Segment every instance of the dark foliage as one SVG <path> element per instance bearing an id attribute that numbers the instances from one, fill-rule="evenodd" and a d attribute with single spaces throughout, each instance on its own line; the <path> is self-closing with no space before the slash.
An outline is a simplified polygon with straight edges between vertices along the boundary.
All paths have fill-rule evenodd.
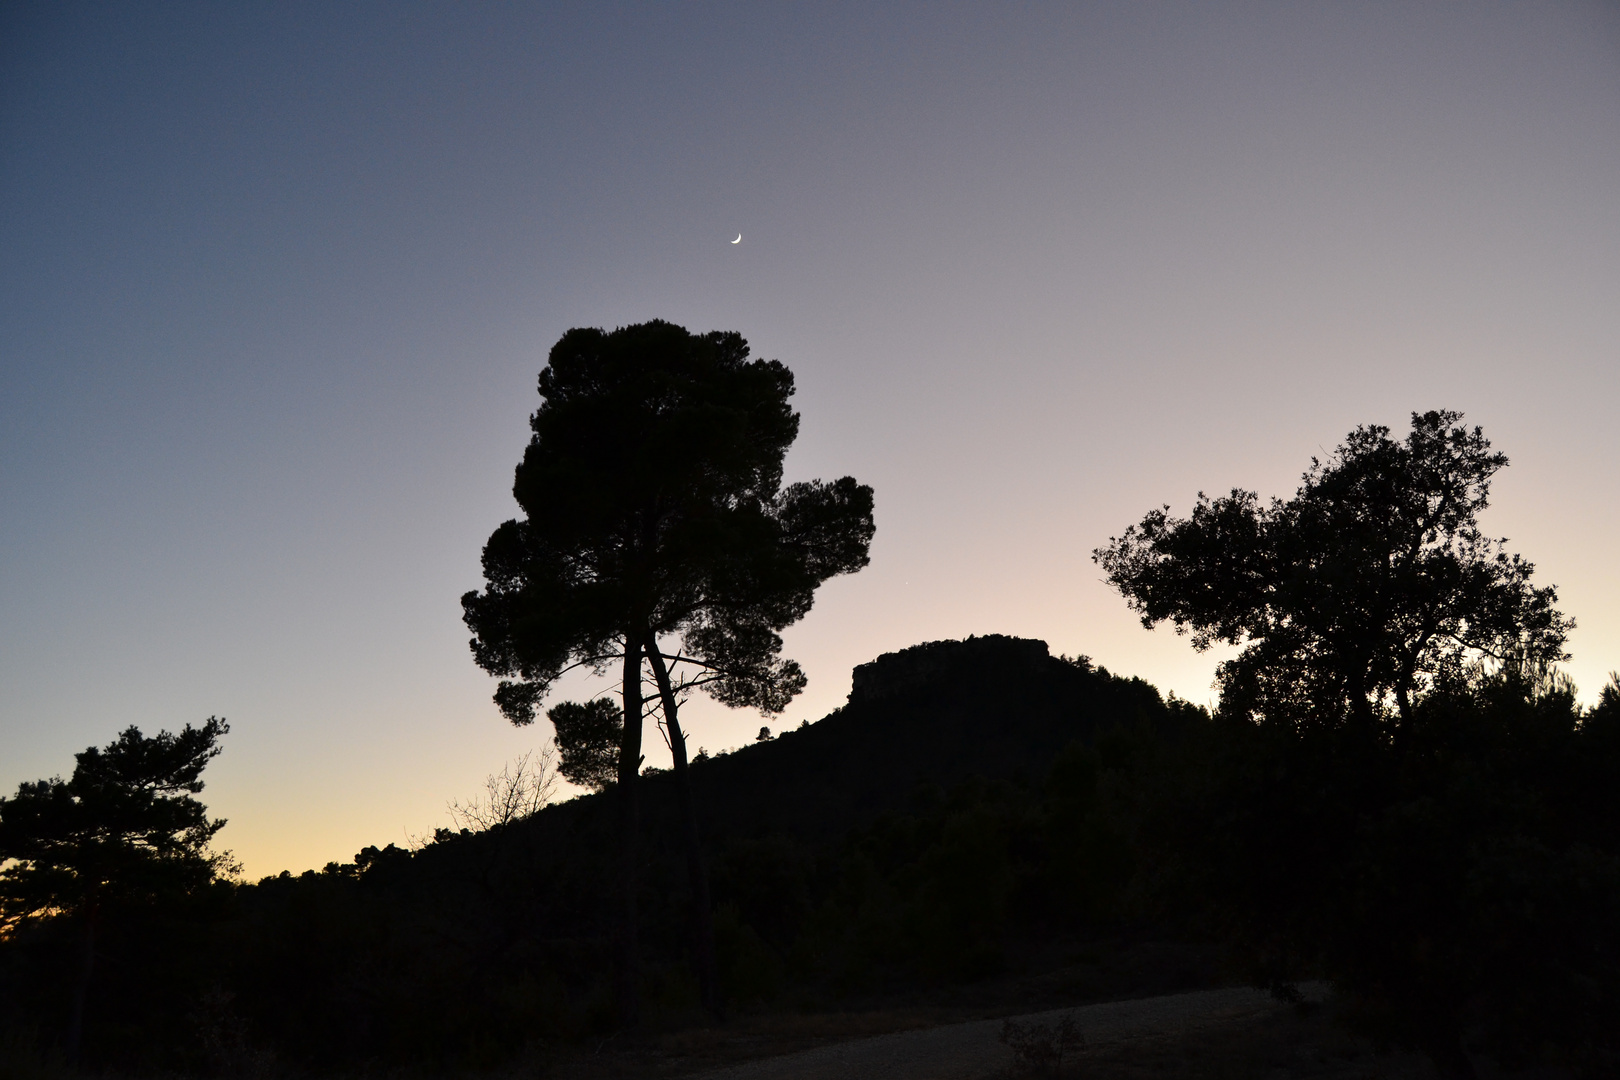
<path id="1" fill-rule="evenodd" d="M 1371 739 L 1352 729 L 1291 732 L 1222 719 L 1180 745 L 1137 835 L 1139 855 L 1162 875 L 1150 885 L 1162 908 L 1239 947 L 1254 978 L 1274 986 L 1325 975 L 1349 998 L 1360 1027 L 1384 1040 L 1426 1051 L 1447 1074 L 1472 1075 L 1469 1054 L 1485 1053 L 1509 1065 L 1549 1062 L 1608 1076 L 1620 1061 L 1620 853 L 1614 830 L 1620 757 L 1607 733 L 1611 701 L 1583 716 L 1566 689 L 1547 690 L 1511 673 L 1442 688 L 1417 704 L 1413 738 L 1396 743 Z"/>
<path id="2" fill-rule="evenodd" d="M 186 968 L 196 968 L 197 952 L 159 945 L 164 935 L 196 944 L 195 919 L 217 907 L 216 879 L 229 857 L 211 852 L 209 843 L 225 822 L 207 818 L 206 808 L 194 796 L 203 790 L 202 773 L 228 728 L 223 720 L 211 718 L 199 727 L 148 737 L 132 726 L 105 748 L 91 747 L 78 754 L 72 777 L 21 783 L 15 796 L 0 799 L 0 936 L 16 941 L 16 949 L 51 955 L 71 943 L 72 953 L 35 985 L 33 1003 L 43 1027 L 60 1028 L 67 1058 L 79 1058 L 86 1015 L 95 985 L 119 978 L 117 965 L 140 964 L 154 989 L 171 989 Z M 128 999 L 112 992 L 91 1033 L 91 1045 L 113 1042 L 131 1025 L 146 1025 L 156 1032 L 172 1028 L 175 1017 L 156 1011 L 152 994 Z"/>
<path id="3" fill-rule="evenodd" d="M 798 666 L 780 659 L 779 630 L 804 616 L 821 581 L 864 565 L 871 534 L 872 491 L 851 479 L 781 486 L 784 455 L 798 432 L 791 372 L 778 361 L 750 360 L 748 343 L 736 333 L 694 334 L 668 323 L 655 321 L 611 331 L 576 328 L 559 340 L 538 380 L 542 403 L 531 419 L 533 437 L 516 472 L 513 494 L 526 516 L 498 527 L 483 552 L 487 587 L 462 598 L 476 660 L 485 670 L 506 678 L 496 699 L 513 722 L 527 723 L 556 675 L 571 663 L 620 659 L 649 632 L 681 635 L 685 652 L 712 665 L 720 700 L 777 711 L 803 684 Z"/>
<path id="4" fill-rule="evenodd" d="M 1219 670 L 1223 709 L 1282 723 L 1399 727 L 1410 722 L 1416 696 L 1482 657 L 1543 663 L 1565 659 L 1562 646 L 1572 623 L 1556 610 L 1556 590 L 1530 586 L 1533 566 L 1481 533 L 1476 517 L 1487 505 L 1490 480 L 1507 462 L 1476 429 L 1462 427 L 1459 413 L 1438 411 L 1414 416 L 1406 441 L 1396 443 L 1382 426 L 1358 427 L 1327 462 L 1314 460 L 1294 498 L 1263 505 L 1255 493 L 1239 490 L 1214 501 L 1201 494 L 1190 518 L 1176 519 L 1158 509 L 1093 555 L 1147 627 L 1168 619 L 1201 650 L 1218 641 L 1246 647 Z"/>
<path id="5" fill-rule="evenodd" d="M 560 758 L 559 772 L 572 783 L 600 792 L 607 789 L 616 779 L 623 723 L 619 710 L 607 699 L 595 699 L 587 703 L 563 702 L 549 709 L 547 715 L 553 727 Z"/>
<path id="6" fill-rule="evenodd" d="M 224 721 L 212 717 L 201 726 L 146 737 L 132 726 L 105 748 L 90 747 L 77 755 L 73 777 L 22 783 L 12 798 L 0 798 L 0 916 L 9 922 L 56 910 L 81 917 L 106 902 L 146 899 L 210 881 L 217 864 L 207 845 L 225 822 L 207 819 L 205 807 L 192 796 L 202 791 L 201 772 L 219 751 L 217 740 L 229 730 Z"/>
<path id="7" fill-rule="evenodd" d="M 1381 427 L 1357 428 L 1327 463 L 1314 461 L 1294 499 L 1263 505 L 1249 491 L 1199 503 L 1186 521 L 1157 510 L 1094 555 L 1146 625 L 1169 619 L 1201 648 L 1220 640 L 1245 647 L 1219 670 L 1219 719 L 1176 748 L 1154 792 L 1144 792 L 1134 847 L 1159 878 L 1142 883 L 1167 907 L 1246 949 L 1253 974 L 1281 988 L 1303 974 L 1325 974 L 1355 1002 L 1361 1023 L 1381 1037 L 1424 1050 L 1446 1075 L 1473 1076 L 1472 1052 L 1487 1052 L 1510 1064 L 1550 1060 L 1602 1075 L 1616 1066 L 1619 1028 L 1620 855 L 1613 828 L 1620 763 L 1611 736 L 1617 689 L 1584 718 L 1566 681 L 1552 672 L 1572 623 L 1556 610 L 1554 590 L 1530 586 L 1531 566 L 1480 532 L 1490 479 L 1507 461 L 1453 412 L 1412 416 L 1412 433 L 1399 444 Z"/>

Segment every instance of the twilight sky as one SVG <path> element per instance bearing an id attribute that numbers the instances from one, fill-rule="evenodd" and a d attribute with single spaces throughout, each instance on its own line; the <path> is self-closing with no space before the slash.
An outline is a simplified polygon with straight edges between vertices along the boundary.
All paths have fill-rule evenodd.
<path id="1" fill-rule="evenodd" d="M 1215 663 L 1164 629 L 1145 632 L 1101 581 L 1088 553 L 1153 507 L 1240 485 L 1279 495 L 1358 422 L 1405 428 L 1411 410 L 1459 408 L 1511 457 L 1484 524 L 1536 563 L 1578 622 L 1569 669 L 1589 701 L 1620 658 L 1620 24 L 1612 3 L 1020 4 L 1016 5 L 8 4 L 0 12 L 0 787 L 71 770 L 73 753 L 133 723 L 149 731 L 223 714 L 233 725 L 204 796 L 250 876 L 308 868 L 448 823 L 445 807 L 548 733 L 506 725 L 468 651 L 457 597 L 481 583 L 477 557 L 490 529 L 516 511 L 508 492 L 547 349 L 568 328 L 666 318 L 695 330 L 734 329 L 797 373 L 803 426 L 787 478 L 854 476 L 876 487 L 878 532 L 869 569 L 830 584 L 788 641 L 811 686 L 781 719 L 692 705 L 693 744 L 716 750 L 840 705 L 854 664 L 920 641 L 996 631 L 1033 637 L 1206 702 Z"/>

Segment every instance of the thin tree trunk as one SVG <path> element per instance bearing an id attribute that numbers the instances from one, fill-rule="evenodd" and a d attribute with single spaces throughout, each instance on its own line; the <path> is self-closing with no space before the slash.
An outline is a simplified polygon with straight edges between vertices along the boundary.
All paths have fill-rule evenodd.
<path id="1" fill-rule="evenodd" d="M 646 652 L 653 668 L 670 737 L 673 765 L 692 901 L 693 948 L 703 1005 L 717 1023 L 724 1021 L 715 951 L 712 905 L 690 777 L 684 737 L 678 721 L 678 709 L 668 671 L 654 637 L 649 633 Z"/>
<path id="2" fill-rule="evenodd" d="M 95 935 L 98 912 L 93 905 L 86 909 L 85 921 L 81 941 L 81 958 L 79 976 L 75 986 L 69 1019 L 66 1048 L 68 1063 L 75 1068 L 79 1065 L 80 1059 L 83 1025 L 94 968 L 95 956 Z"/>
<path id="3" fill-rule="evenodd" d="M 621 849 L 621 908 L 617 944 L 615 994 L 620 1023 L 626 1030 L 639 1026 L 639 962 L 637 896 L 639 873 L 639 805 L 638 780 L 642 757 L 641 748 L 642 714 L 641 671 L 642 646 L 638 636 L 632 633 L 626 635 L 623 676 L 623 732 L 621 741 L 617 788 Z"/>
<path id="4" fill-rule="evenodd" d="M 1353 721 L 1365 731 L 1370 731 L 1375 723 L 1371 704 L 1368 699 L 1366 688 L 1366 663 L 1356 656 L 1354 673 L 1349 680 L 1349 691 L 1352 702 L 1351 706 Z"/>

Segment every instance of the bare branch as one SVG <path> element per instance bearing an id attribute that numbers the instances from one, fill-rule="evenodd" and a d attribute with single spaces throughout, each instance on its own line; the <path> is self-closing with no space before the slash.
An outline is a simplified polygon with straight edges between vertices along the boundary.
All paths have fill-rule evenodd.
<path id="1" fill-rule="evenodd" d="M 537 751 L 529 751 L 502 768 L 501 772 L 487 776 L 484 793 L 467 802 L 453 801 L 447 805 L 455 827 L 481 832 L 527 818 L 551 801 L 559 781 L 555 763 L 556 753 L 554 745 L 548 742 Z"/>

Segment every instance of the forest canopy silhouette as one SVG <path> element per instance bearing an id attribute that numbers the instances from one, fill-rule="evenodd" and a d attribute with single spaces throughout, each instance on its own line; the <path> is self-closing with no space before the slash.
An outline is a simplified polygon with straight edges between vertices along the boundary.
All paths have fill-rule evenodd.
<path id="1" fill-rule="evenodd" d="M 1414 413 L 1408 433 L 1364 425 L 1306 470 L 1292 497 L 1198 496 L 1188 517 L 1155 509 L 1092 553 L 1107 579 L 1147 627 L 1168 622 L 1197 648 L 1230 643 L 1213 712 L 1032 640 L 994 635 L 920 644 L 855 668 L 848 703 L 821 720 L 724 754 L 687 759 L 678 705 L 694 690 L 771 715 L 804 684 L 779 634 L 808 611 L 820 582 L 866 565 L 875 497 L 854 479 L 784 484 L 781 462 L 798 429 L 784 365 L 752 359 L 741 336 L 653 324 L 567 333 L 551 352 L 513 492 L 524 515 L 496 527 L 484 552 L 485 587 L 462 598 L 476 663 L 501 680 L 495 698 L 512 723 L 549 719 L 563 775 L 585 792 L 565 803 L 512 797 L 411 849 L 367 847 L 350 863 L 242 883 L 210 845 L 220 828 L 196 798 L 223 721 L 85 750 L 71 779 L 26 783 L 0 805 L 0 1047 L 37 1072 L 65 1053 L 92 1069 L 154 1075 L 333 1074 L 381 1068 L 472 1069 L 543 1060 L 591 1040 L 731 1022 L 740 1014 L 892 1007 L 947 993 L 1002 1008 L 1069 1005 L 1247 980 L 1287 997 L 1307 978 L 1329 981 L 1356 1031 L 1427 1054 L 1444 1076 L 1471 1077 L 1482 1059 L 1598 1077 L 1620 1070 L 1620 681 L 1586 709 L 1558 667 L 1572 623 L 1531 564 L 1484 531 L 1490 484 L 1508 460 L 1454 411 Z M 556 680 L 572 666 L 605 676 L 600 696 L 547 704 Z M 669 733 L 672 769 L 645 770 L 639 742 L 649 716 Z"/>

